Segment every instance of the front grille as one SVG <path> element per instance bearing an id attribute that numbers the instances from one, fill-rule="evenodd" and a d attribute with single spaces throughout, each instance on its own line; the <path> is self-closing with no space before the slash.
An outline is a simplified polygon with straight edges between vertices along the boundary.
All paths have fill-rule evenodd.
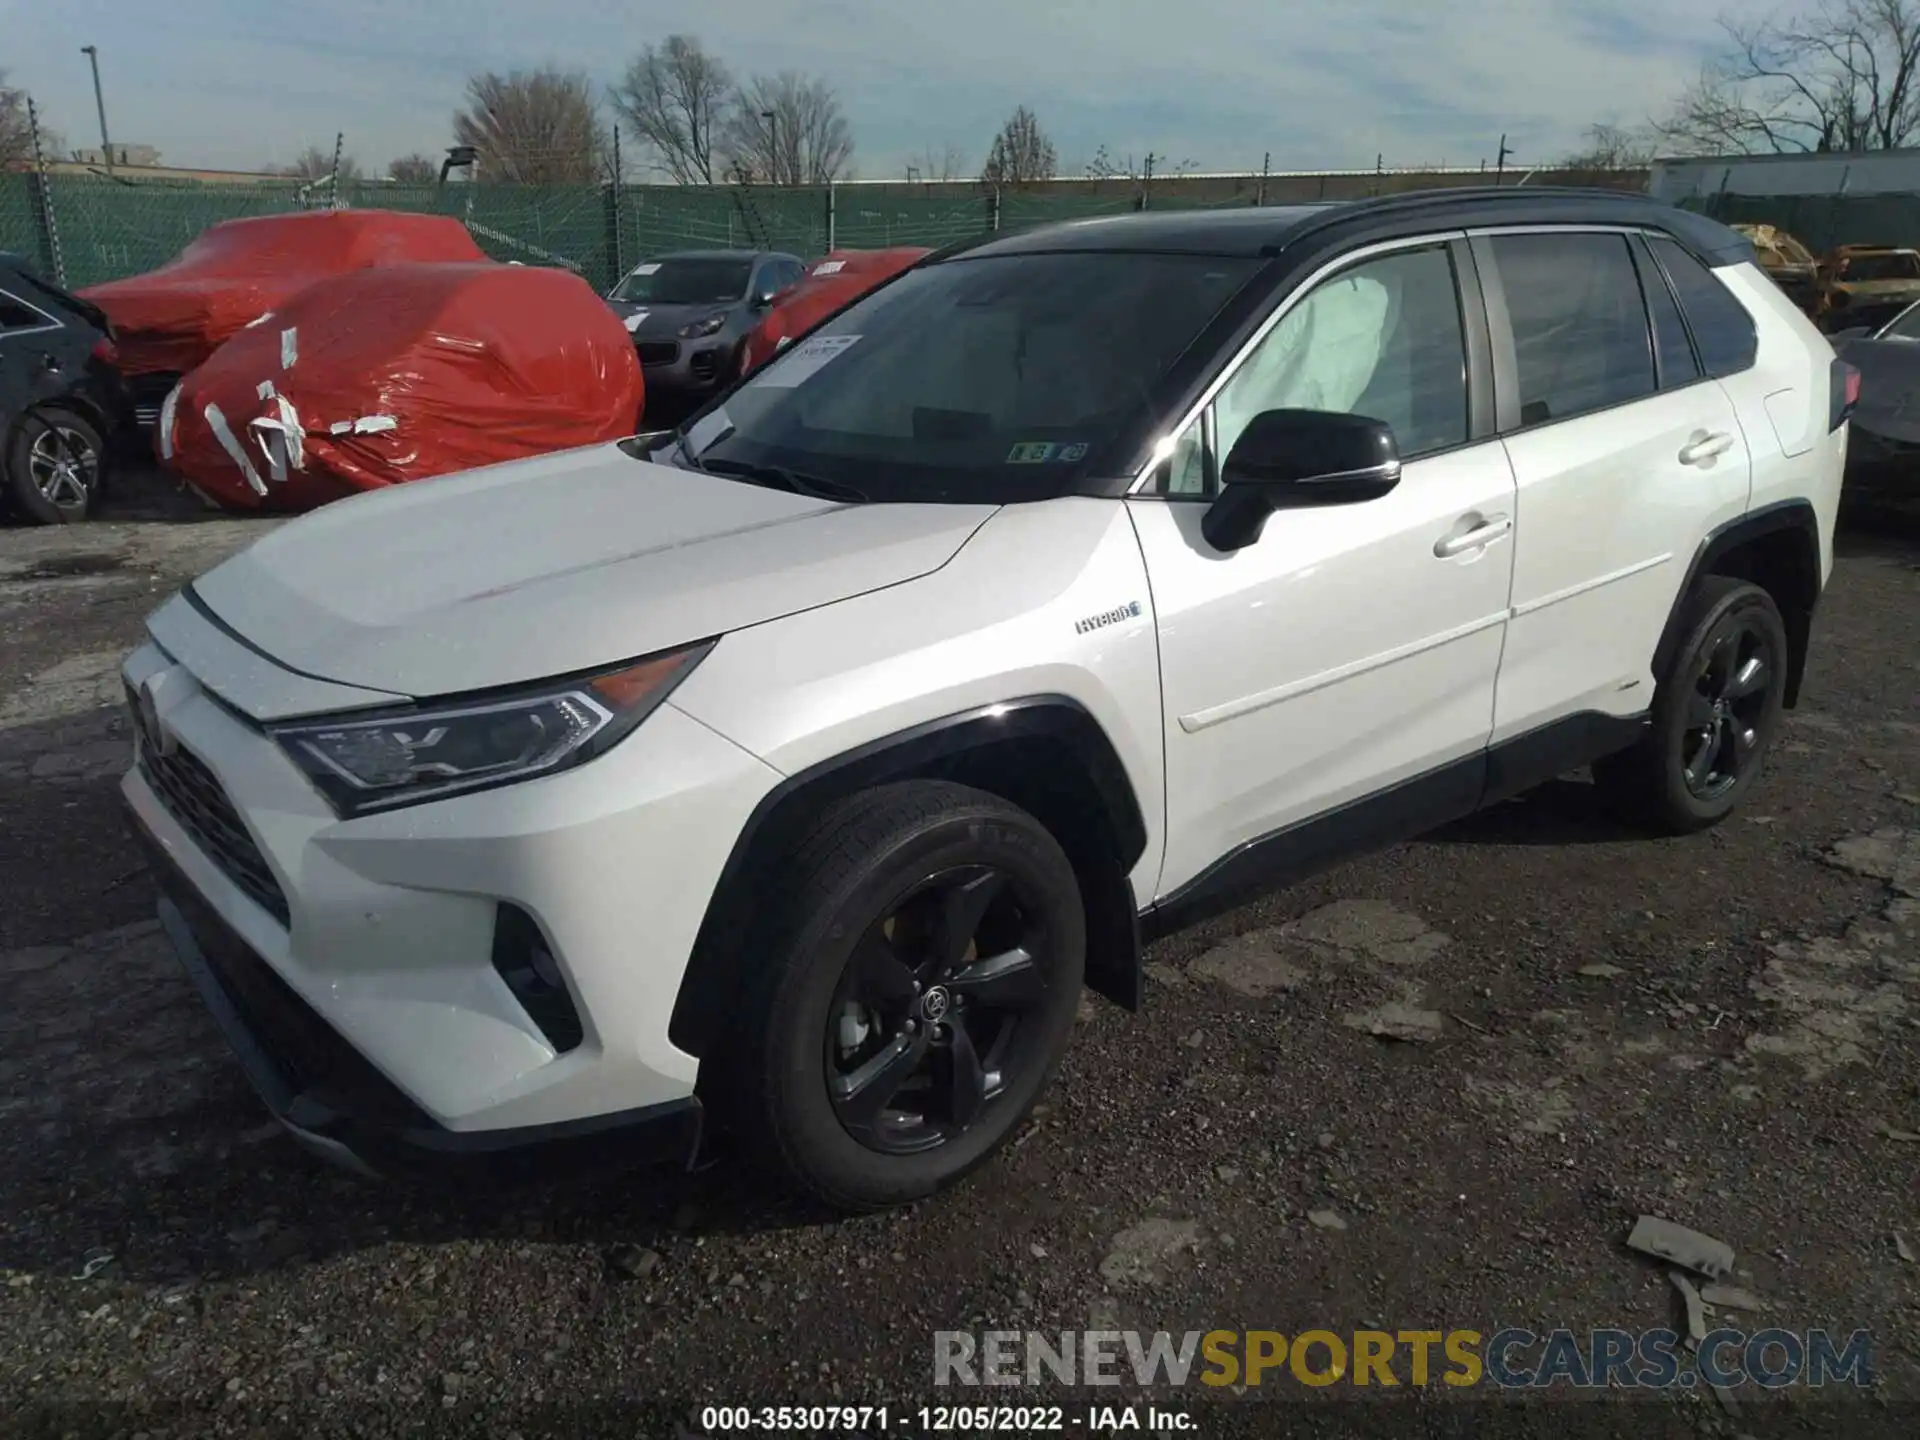
<path id="1" fill-rule="evenodd" d="M 679 344 L 672 342 L 643 342 L 635 344 L 639 359 L 643 366 L 671 365 L 679 356 Z"/>
<path id="2" fill-rule="evenodd" d="M 196 756 L 178 745 L 165 754 L 158 736 L 152 734 L 135 697 L 129 696 L 135 724 L 141 738 L 139 764 L 142 774 L 168 810 L 234 884 L 284 926 L 290 923 L 289 903 L 259 849 L 214 773 Z"/>

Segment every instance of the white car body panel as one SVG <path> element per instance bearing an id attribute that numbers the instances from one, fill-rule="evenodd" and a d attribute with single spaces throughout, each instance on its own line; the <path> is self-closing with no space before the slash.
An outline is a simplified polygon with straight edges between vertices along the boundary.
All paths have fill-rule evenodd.
<path id="1" fill-rule="evenodd" d="M 196 593 L 227 625 L 290 668 L 347 685 L 419 696 L 439 696 L 534 681 L 616 663 L 913 579 L 944 564 L 994 507 L 926 505 L 851 506 L 638 460 L 611 444 L 394 488 L 320 509 L 278 529 L 194 583 Z"/>
<path id="2" fill-rule="evenodd" d="M 867 595 L 729 635 L 675 693 L 673 703 L 786 774 L 796 774 L 870 741 L 998 702 L 1059 694 L 1080 703 L 1105 730 L 1140 800 L 1149 844 L 1132 875 L 1142 904 L 1150 897 L 1161 851 L 1163 769 L 1158 697 L 1160 660 L 1141 552 L 1121 502 L 1075 497 L 1002 509 L 943 569 L 901 589 Z M 1078 622 L 1138 602 L 1141 613 L 1081 633 Z"/>
<path id="3" fill-rule="evenodd" d="M 1710 380 L 1507 437 L 1505 443 L 1519 487 L 1517 549 L 1510 621 L 1494 710 L 1494 744 L 1582 710 L 1624 716 L 1646 711 L 1653 699 L 1653 653 L 1695 554 L 1709 532 L 1747 510 L 1750 472 L 1747 443 L 1732 405 L 1718 383 Z M 1679 458 L 1690 444 L 1710 437 L 1729 447 L 1690 465 Z"/>
<path id="4" fill-rule="evenodd" d="M 1498 441 L 1407 464 L 1399 487 L 1368 504 L 1279 511 L 1270 517 L 1258 542 L 1221 556 L 1199 535 L 1206 504 L 1146 497 L 1129 502 L 1146 560 L 1160 632 L 1167 759 L 1167 855 L 1155 897 L 1177 889 L 1243 843 L 1483 748 L 1489 735 L 1514 556 L 1512 474 Z M 1481 524 L 1491 527 L 1488 544 L 1445 559 L 1435 553 L 1440 541 Z"/>

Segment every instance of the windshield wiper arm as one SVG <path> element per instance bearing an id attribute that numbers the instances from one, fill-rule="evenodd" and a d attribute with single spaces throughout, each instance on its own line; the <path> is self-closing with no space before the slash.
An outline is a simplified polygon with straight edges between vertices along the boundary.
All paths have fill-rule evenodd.
<path id="1" fill-rule="evenodd" d="M 779 466 L 730 461 L 717 461 L 701 467 L 706 472 L 782 489 L 812 498 L 850 503 L 866 502 L 869 497 L 862 491 L 840 483 Z"/>
<path id="2" fill-rule="evenodd" d="M 689 467 L 702 473 L 712 473 L 692 448 L 688 433 L 688 421 L 683 421 L 675 428 L 673 435 L 677 451 L 685 460 Z"/>

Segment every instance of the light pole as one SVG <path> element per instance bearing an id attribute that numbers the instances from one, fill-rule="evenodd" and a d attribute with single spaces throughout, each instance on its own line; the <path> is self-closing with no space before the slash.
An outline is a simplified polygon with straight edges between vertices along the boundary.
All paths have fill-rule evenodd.
<path id="1" fill-rule="evenodd" d="M 770 162 L 769 175 L 770 182 L 776 185 L 780 183 L 778 173 L 779 162 L 777 120 L 777 112 L 770 110 L 761 112 L 761 116 L 769 125 L 769 158 Z"/>
<path id="2" fill-rule="evenodd" d="M 105 167 L 110 174 L 113 170 L 114 164 L 109 137 L 99 69 L 97 47 L 93 45 L 81 46 L 81 52 L 89 57 L 97 108 Z"/>

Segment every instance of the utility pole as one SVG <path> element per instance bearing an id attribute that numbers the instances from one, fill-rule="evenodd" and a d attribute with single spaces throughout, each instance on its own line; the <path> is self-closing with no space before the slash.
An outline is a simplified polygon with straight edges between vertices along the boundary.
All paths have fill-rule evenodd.
<path id="1" fill-rule="evenodd" d="M 1271 157 L 1270 151 L 1264 154 L 1260 182 L 1255 201 L 1256 206 L 1264 206 L 1266 202 L 1267 183 L 1270 169 Z"/>
<path id="2" fill-rule="evenodd" d="M 774 184 L 779 184 L 779 160 L 777 118 L 777 112 L 772 110 L 761 112 L 761 117 L 768 123 L 769 133 L 769 181 Z"/>
<path id="3" fill-rule="evenodd" d="M 1506 134 L 1501 134 L 1496 163 L 1496 185 L 1502 184 L 1505 162 L 1513 152 L 1509 148 Z"/>
<path id="4" fill-rule="evenodd" d="M 114 162 L 108 132 L 98 61 L 97 47 L 93 45 L 81 46 L 81 52 L 89 57 L 97 109 L 105 168 L 111 174 L 114 168 Z"/>
<path id="5" fill-rule="evenodd" d="M 1143 161 L 1142 182 L 1138 208 L 1143 211 L 1149 208 L 1150 200 L 1150 188 L 1155 160 L 1159 158 L 1151 151 L 1146 154 Z"/>

